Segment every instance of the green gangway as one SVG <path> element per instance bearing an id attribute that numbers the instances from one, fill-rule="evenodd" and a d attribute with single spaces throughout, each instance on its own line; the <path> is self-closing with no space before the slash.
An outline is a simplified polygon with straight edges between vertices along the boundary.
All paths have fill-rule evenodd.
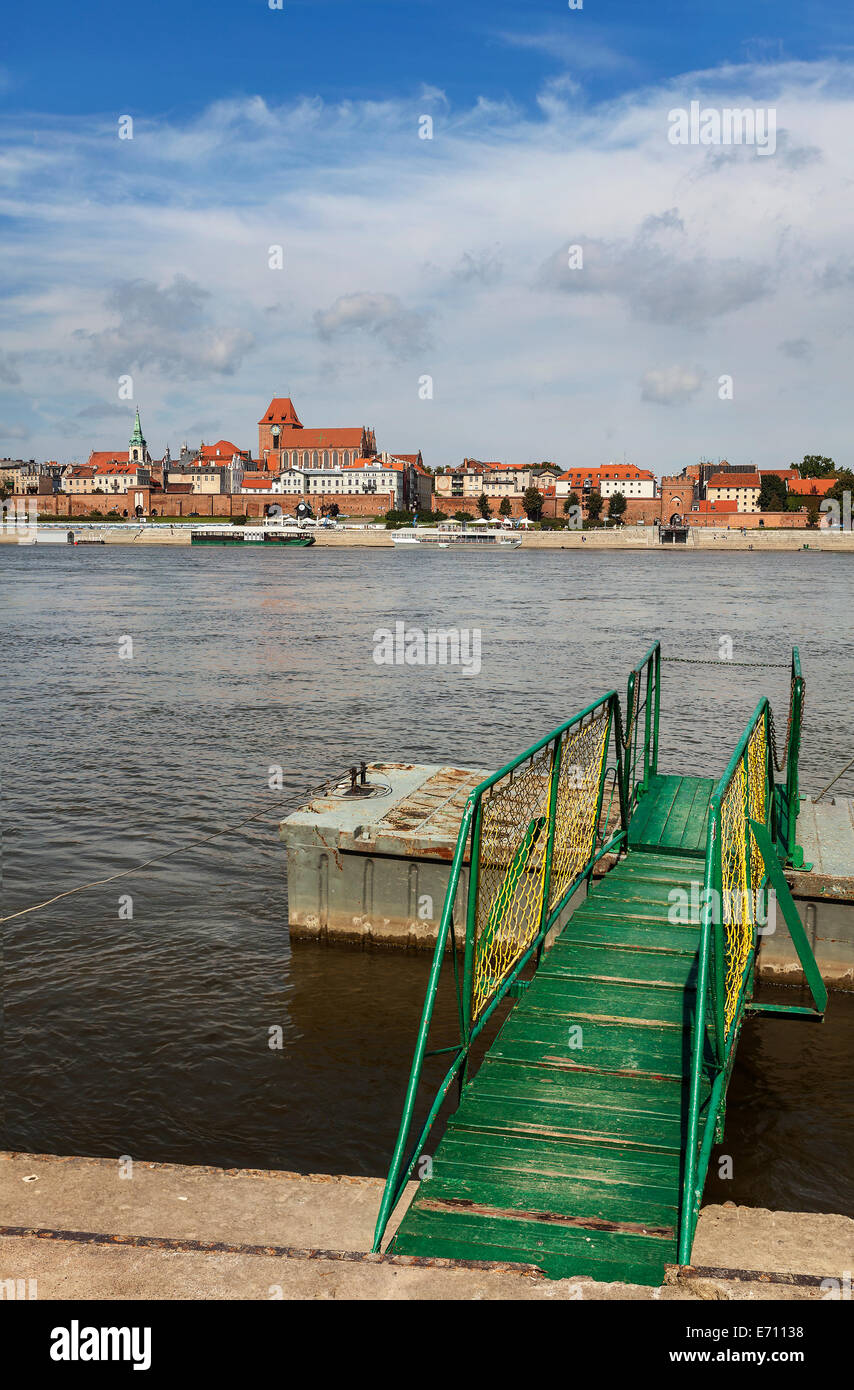
<path id="1" fill-rule="evenodd" d="M 374 1249 L 381 1250 L 387 1225 L 413 1174 L 422 1180 L 387 1249 L 397 1254 L 533 1264 L 554 1278 L 577 1276 L 659 1285 L 667 1264 L 688 1264 L 711 1148 L 723 1135 L 726 1092 L 744 1016 L 755 1009 L 822 1018 L 828 997 L 782 871 L 796 852 L 797 770 L 804 688 L 797 649 L 792 655 L 788 727 L 783 751 L 778 749 L 769 701 L 758 702 L 720 779 L 658 772 L 661 651 L 656 643 L 628 678 L 625 714 L 612 690 L 474 789 L 464 809 L 399 1131 L 379 1214 Z M 752 1001 L 756 952 L 773 893 L 797 949 L 813 1001 L 812 1006 L 761 1006 Z M 456 995 L 460 1041 L 449 1047 L 427 1049 L 434 1003 L 448 953 Z M 444 1053 L 448 1068 L 418 1133 L 413 1137 L 416 1104 L 425 1058 Z M 512 1007 L 476 1070 L 471 1058 L 498 1008 Z M 426 1147 L 436 1117 L 457 1099 L 435 1153 Z M 466 921 L 454 923 L 453 903 L 468 868 Z M 603 877 L 593 879 L 593 868 L 607 854 L 617 859 Z"/>

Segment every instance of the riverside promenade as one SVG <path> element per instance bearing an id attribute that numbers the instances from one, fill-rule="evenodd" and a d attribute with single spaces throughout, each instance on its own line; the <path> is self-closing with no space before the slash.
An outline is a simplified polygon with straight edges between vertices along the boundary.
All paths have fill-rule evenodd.
<path id="1" fill-rule="evenodd" d="M 854 554 L 854 532 L 804 529 L 752 529 L 748 530 L 705 527 L 689 528 L 685 544 L 662 544 L 656 527 L 648 526 L 625 526 L 620 528 L 583 531 L 526 531 L 523 535 L 522 550 L 656 550 L 666 553 L 685 554 L 693 551 L 816 552 L 832 551 Z M 71 522 L 67 523 L 39 523 L 39 544 L 47 533 L 62 533 L 63 540 L 67 532 L 101 540 L 108 545 L 191 545 L 190 523 L 154 523 L 143 526 Z M 318 528 L 315 534 L 318 546 L 353 548 L 393 548 L 392 531 L 382 528 L 353 526 L 335 530 Z M 0 544 L 34 544 L 11 525 L 0 528 Z"/>
<path id="2" fill-rule="evenodd" d="M 648 1300 L 700 1302 L 711 1300 L 836 1300 L 849 1298 L 854 1260 L 854 1221 L 842 1215 L 777 1212 L 725 1204 L 705 1206 L 700 1215 L 690 1268 L 669 1268 L 660 1287 L 600 1282 L 581 1276 L 551 1281 L 533 1266 L 369 1254 L 383 1184 L 381 1179 L 134 1162 L 129 1177 L 127 1163 L 110 1159 L 0 1152 L 0 1294 L 6 1298 L 70 1299 L 243 1300 Z M 401 1210 L 405 1210 L 417 1184 L 412 1184 Z"/>

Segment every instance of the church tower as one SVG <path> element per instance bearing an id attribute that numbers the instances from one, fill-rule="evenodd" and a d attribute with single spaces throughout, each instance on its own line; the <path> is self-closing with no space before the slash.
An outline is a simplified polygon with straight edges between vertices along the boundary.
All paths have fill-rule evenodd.
<path id="1" fill-rule="evenodd" d="M 137 406 L 134 429 L 129 444 L 128 463 L 150 464 L 151 460 L 146 441 L 142 434 L 139 410 Z"/>

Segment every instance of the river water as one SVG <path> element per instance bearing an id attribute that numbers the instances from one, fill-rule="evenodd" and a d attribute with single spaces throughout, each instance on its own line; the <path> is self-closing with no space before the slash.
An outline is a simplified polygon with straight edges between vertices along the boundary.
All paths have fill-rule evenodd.
<path id="1" fill-rule="evenodd" d="M 289 944 L 284 856 L 275 826 L 311 786 L 359 758 L 497 766 L 611 686 L 623 690 L 629 666 L 660 636 L 666 656 L 717 658 L 722 638 L 731 638 L 733 661 L 788 662 L 792 642 L 799 643 L 808 687 L 801 787 L 818 791 L 850 756 L 854 649 L 851 618 L 854 559 L 843 555 L 524 552 L 476 554 L 343 550 L 320 546 L 301 551 L 96 547 L 0 547 L 4 616 L 3 913 L 196 840 L 261 808 L 258 820 L 130 879 L 92 889 L 5 924 L 4 1148 L 298 1170 L 381 1175 L 393 1144 L 428 969 L 426 958 Z M 786 1209 L 854 1211 L 849 1158 L 854 1111 L 850 1075 L 854 997 L 835 994 L 824 1026 L 754 1018 L 746 1027 L 730 1092 L 724 1152 L 733 1156 L 733 1180 L 711 1180 L 706 1197 Z M 758 698 L 768 692 L 784 727 L 788 696 L 787 670 L 672 664 L 663 666 L 661 769 L 719 773 Z M 481 669 L 376 665 L 374 631 L 400 621 L 423 628 L 454 626 L 480 632 Z M 284 792 L 268 791 L 269 767 L 284 767 Z M 282 1030 L 282 1048 L 270 1049 L 270 1028 Z"/>

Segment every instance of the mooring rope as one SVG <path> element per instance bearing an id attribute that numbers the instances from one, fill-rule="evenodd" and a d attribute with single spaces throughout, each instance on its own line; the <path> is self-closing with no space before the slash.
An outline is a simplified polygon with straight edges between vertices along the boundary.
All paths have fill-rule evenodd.
<path id="1" fill-rule="evenodd" d="M 270 811 L 276 806 L 293 800 L 293 793 L 265 800 L 263 804 L 255 803 L 258 808 L 239 821 L 174 849 L 152 857 L 136 865 L 103 878 L 81 884 L 59 893 L 43 901 L 1 917 L 0 924 L 40 910 L 71 895 L 99 886 L 103 886 L 124 877 L 137 874 L 152 866 L 206 844 L 227 834 L 236 831 Z M 300 805 L 319 796 L 332 793 L 347 779 L 348 773 L 334 775 L 318 786 L 306 788 L 298 793 Z"/>
<path id="2" fill-rule="evenodd" d="M 813 800 L 817 802 L 839 781 L 842 776 L 854 766 L 854 757 L 846 764 L 846 765 L 824 788 Z"/>

